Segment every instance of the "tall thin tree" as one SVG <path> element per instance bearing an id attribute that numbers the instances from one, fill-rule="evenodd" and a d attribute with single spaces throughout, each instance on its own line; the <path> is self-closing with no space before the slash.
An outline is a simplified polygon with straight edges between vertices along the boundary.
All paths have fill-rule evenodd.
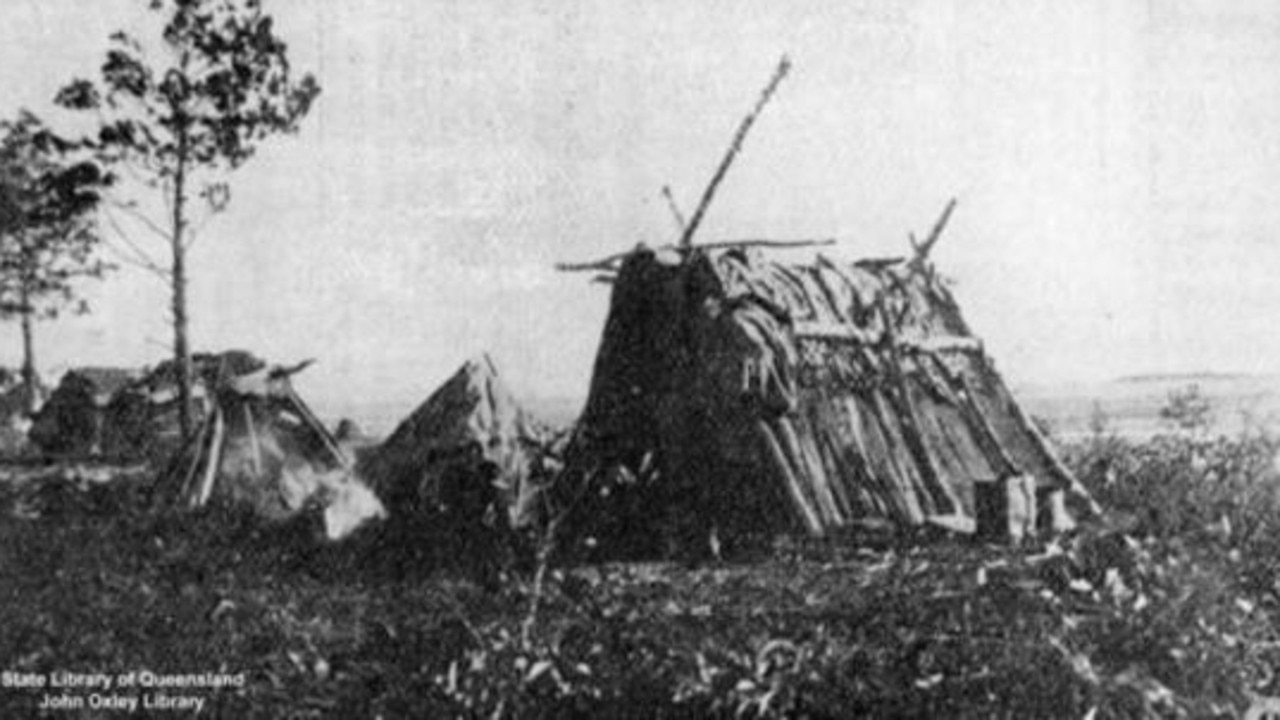
<path id="1" fill-rule="evenodd" d="M 80 279 L 101 277 L 111 266 L 96 255 L 100 239 L 95 213 L 103 191 L 112 179 L 93 161 L 83 157 L 83 149 L 55 134 L 36 115 L 23 110 L 15 120 L 0 122 L 0 317 L 19 317 L 21 325 L 23 347 L 22 378 L 27 412 L 34 412 L 40 390 L 36 367 L 34 325 L 37 319 L 55 317 L 67 307 L 83 312 L 88 306 L 78 293 Z"/>
<path id="2" fill-rule="evenodd" d="M 158 40 L 146 44 L 124 31 L 114 32 L 97 82 L 75 79 L 58 94 L 57 102 L 67 108 L 97 111 L 100 125 L 95 142 L 104 160 L 129 166 L 144 188 L 163 197 L 165 209 L 160 219 L 150 216 L 136 200 L 117 202 L 114 207 L 134 215 L 139 225 L 160 236 L 168 250 L 168 268 L 130 242 L 139 263 L 158 273 L 170 284 L 174 356 L 179 384 L 179 420 L 184 438 L 191 435 L 192 366 L 187 295 L 189 278 L 188 252 L 195 237 L 191 223 L 193 191 L 206 201 L 210 213 L 224 209 L 231 194 L 224 176 L 251 158 L 262 140 L 279 133 L 295 133 L 320 91 L 312 74 L 295 77 L 288 60 L 286 45 L 275 32 L 272 17 L 264 11 L 261 0 L 145 0 L 162 21 Z"/>

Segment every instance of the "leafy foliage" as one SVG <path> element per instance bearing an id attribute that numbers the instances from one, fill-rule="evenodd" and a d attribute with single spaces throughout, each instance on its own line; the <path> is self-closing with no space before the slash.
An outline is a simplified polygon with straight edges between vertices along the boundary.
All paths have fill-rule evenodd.
<path id="1" fill-rule="evenodd" d="M 1193 384 L 1181 389 L 1170 392 L 1167 403 L 1160 411 L 1160 418 L 1180 430 L 1193 433 L 1202 433 L 1208 430 L 1213 420 L 1213 410 L 1211 401 L 1204 395 L 1199 385 Z"/>
<path id="2" fill-rule="evenodd" d="M 59 92 L 55 101 L 67 108 L 97 112 L 102 124 L 93 143 L 104 162 L 128 165 L 148 188 L 161 192 L 168 210 L 161 223 L 138 211 L 136 200 L 118 205 L 166 243 L 171 257 L 168 271 L 132 242 L 125 242 L 135 253 L 131 260 L 168 280 L 171 286 L 174 335 L 174 356 L 179 368 L 179 419 L 184 439 L 190 436 L 191 363 L 186 292 L 188 277 L 186 254 L 194 237 L 189 226 L 189 191 L 194 187 L 213 213 L 224 210 L 230 199 L 230 185 L 210 173 L 233 170 L 252 157 L 259 142 L 274 134 L 295 132 L 320 90 L 311 74 L 295 80 L 288 61 L 286 44 L 274 33 L 272 17 L 263 11 L 260 0 L 149 0 L 149 8 L 164 18 L 156 53 L 126 31 L 115 32 L 97 83 L 77 78 Z"/>
<path id="3" fill-rule="evenodd" d="M 60 91 L 56 102 L 68 108 L 101 111 L 103 120 L 96 142 L 106 158 L 135 162 L 154 180 L 174 179 L 185 165 L 236 168 L 253 156 L 258 142 L 277 132 L 293 133 L 319 93 L 319 86 L 309 73 L 294 81 L 284 43 L 274 32 L 272 19 L 257 0 L 152 0 L 149 7 L 167 18 L 161 31 L 163 58 L 152 58 L 138 39 L 123 31 L 113 33 L 99 84 L 78 78 Z"/>
<path id="4" fill-rule="evenodd" d="M 1255 607 L 1236 604 L 1227 579 L 1188 554 L 1109 532 L 1085 536 L 1032 558 L 981 547 L 935 547 L 835 559 L 828 554 L 749 567 L 693 571 L 670 567 L 616 567 L 561 575 L 551 613 L 531 642 L 522 642 L 512 615 L 477 626 L 478 640 L 434 679 L 463 714 L 545 718 L 581 713 L 622 717 L 693 716 L 756 717 L 934 716 L 957 717 L 1112 717 L 1215 716 L 1247 702 L 1244 691 L 1266 673 L 1258 647 L 1270 637 L 1268 624 Z"/>
<path id="5" fill-rule="evenodd" d="M 24 315 L 50 317 L 75 299 L 75 284 L 79 279 L 99 277 L 110 267 L 95 256 L 99 238 L 94 214 L 102 193 L 112 180 L 96 163 L 82 156 L 77 145 L 54 134 L 36 115 L 23 110 L 15 120 L 0 123 L 0 251 L 0 316 Z"/>
<path id="6" fill-rule="evenodd" d="M 1101 524 L 1028 550 L 959 542 L 859 547 L 842 540 L 779 542 L 770 557 L 751 564 L 692 567 L 663 563 L 544 568 L 546 582 L 511 574 L 490 593 L 431 564 L 399 563 L 400 545 L 376 531 L 348 546 L 316 547 L 304 526 L 267 530 L 224 510 L 193 516 L 155 516 L 139 511 L 144 483 L 26 482 L 10 499 L 0 492 L 0 512 L 22 507 L 25 520 L 0 524 L 0 583 L 9 590 L 11 620 L 0 628 L 1 661 L 18 670 L 63 667 L 189 671 L 212 665 L 249 673 L 248 687 L 210 698 L 220 714 L 475 717 L 1093 717 L 1098 718 L 1237 717 L 1256 695 L 1276 695 L 1278 597 L 1276 440 L 1266 435 L 1210 440 L 1179 434 L 1138 442 L 1102 435 L 1070 447 L 1066 456 L 1112 516 Z M 16 712 L 29 697 L 0 696 Z"/>

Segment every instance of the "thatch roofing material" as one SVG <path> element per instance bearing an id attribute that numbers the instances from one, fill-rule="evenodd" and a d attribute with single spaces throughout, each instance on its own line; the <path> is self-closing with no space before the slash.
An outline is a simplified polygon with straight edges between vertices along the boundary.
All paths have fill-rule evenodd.
<path id="1" fill-rule="evenodd" d="M 927 266 L 901 262 L 840 265 L 820 257 L 813 265 L 783 265 L 744 248 L 718 252 L 695 249 L 685 259 L 672 261 L 639 249 L 619 269 L 589 397 L 570 456 L 575 471 L 589 475 L 618 464 L 634 471 L 644 456 L 656 452 L 664 483 L 686 489 L 685 496 L 705 499 L 704 512 L 718 512 L 728 496 L 782 491 L 792 521 L 815 535 L 866 517 L 917 525 L 932 515 L 973 515 L 973 484 L 1015 474 L 1032 474 L 1044 485 L 1081 491 L 1016 405 L 964 321 L 952 297 Z"/>

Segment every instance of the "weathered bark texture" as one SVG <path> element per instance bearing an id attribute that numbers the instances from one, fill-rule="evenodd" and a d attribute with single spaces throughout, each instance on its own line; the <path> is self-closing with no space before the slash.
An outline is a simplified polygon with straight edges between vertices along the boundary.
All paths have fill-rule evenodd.
<path id="1" fill-rule="evenodd" d="M 814 536 L 864 520 L 916 526 L 932 516 L 975 516 L 974 485 L 1029 475 L 1042 488 L 1068 490 L 1084 513 L 1096 507 L 1017 405 L 932 268 L 912 262 L 857 263 L 845 266 L 823 259 L 806 267 L 766 261 L 755 249 L 692 249 L 686 257 L 673 259 L 639 248 L 619 268 L 587 403 L 568 454 L 567 485 L 577 490 L 560 498 L 589 497 L 587 514 L 614 522 L 643 523 L 663 512 L 674 526 L 654 532 L 668 535 L 728 526 L 745 533 L 801 528 Z M 641 493 L 636 515 L 617 519 L 619 490 Z M 624 488 L 612 478 L 639 478 Z M 653 511 L 674 505 L 685 509 Z"/>

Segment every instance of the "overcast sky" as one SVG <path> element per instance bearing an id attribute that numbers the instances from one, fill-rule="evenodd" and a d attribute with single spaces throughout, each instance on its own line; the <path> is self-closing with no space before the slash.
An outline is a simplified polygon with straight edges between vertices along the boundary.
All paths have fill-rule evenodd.
<path id="1" fill-rule="evenodd" d="M 1280 71 L 1280 3 L 1195 2 L 971 0 L 902 2 L 627 2 L 471 0 L 263 0 L 290 46 L 295 68 L 315 72 L 324 92 L 298 136 L 278 138 L 234 177 L 230 210 L 210 221 L 193 253 L 192 326 L 197 348 L 243 347 L 280 362 L 319 358 L 298 383 L 322 410 L 368 400 L 417 404 L 468 356 L 488 349 L 521 391 L 542 395 L 584 395 L 608 299 L 606 288 L 552 270 L 554 261 L 588 259 L 672 237 L 674 225 L 659 189 L 669 183 L 687 212 L 693 207 L 739 122 L 785 51 L 795 67 L 754 129 L 707 217 L 700 238 L 840 236 L 846 257 L 903 252 L 908 231 L 925 232 L 951 195 L 960 205 L 934 256 L 999 367 L 1018 384 L 1089 381 L 1133 373 L 1199 371 L 1280 372 L 1280 337 L 1271 324 L 1280 309 Z M 96 74 L 111 30 L 142 28 L 145 0 L 9 0 L 0 29 L 0 113 L 48 112 L 53 94 L 69 77 Z M 153 364 L 167 353 L 166 288 L 143 272 L 125 268 L 90 292 L 94 314 L 38 327 L 38 353 L 49 374 L 73 364 Z M 16 364 L 20 354 L 17 328 L 0 326 L 0 363 Z"/>

